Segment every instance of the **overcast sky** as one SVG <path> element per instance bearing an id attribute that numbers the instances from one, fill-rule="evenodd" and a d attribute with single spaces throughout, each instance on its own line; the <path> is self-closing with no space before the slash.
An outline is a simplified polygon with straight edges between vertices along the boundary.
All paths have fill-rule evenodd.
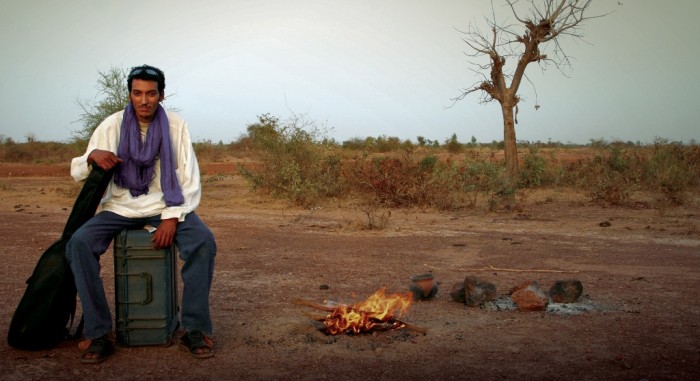
<path id="1" fill-rule="evenodd" d="M 82 112 L 75 99 L 93 100 L 97 95 L 98 72 L 150 63 L 166 73 L 166 107 L 178 109 L 189 122 L 194 141 L 229 142 L 238 138 L 262 114 L 269 113 L 284 120 L 296 113 L 331 129 L 328 136 L 341 142 L 350 138 L 385 135 L 416 141 L 417 135 L 442 142 L 455 132 L 461 142 L 503 140 L 501 109 L 496 103 L 482 104 L 478 95 L 472 95 L 450 107 L 452 98 L 481 77 L 470 70 L 462 31 L 471 24 L 483 26 L 484 16 L 492 14 L 489 0 L 228 0 L 214 1 L 0 0 L 0 116 L 0 136 L 20 142 L 30 136 L 43 141 L 65 141 L 82 126 L 76 122 Z M 700 140 L 699 76 L 696 71 L 700 57 L 699 0 L 593 0 L 591 15 L 615 11 L 605 17 L 590 20 L 584 26 L 585 41 L 566 38 L 560 42 L 572 60 L 572 68 L 563 74 L 552 67 L 544 72 L 532 64 L 527 73 L 535 86 L 524 83 L 516 133 L 518 140 L 587 143 L 594 139 L 650 142 L 659 137 L 675 141 Z M 514 22 L 510 9 L 494 0 L 497 20 Z"/>

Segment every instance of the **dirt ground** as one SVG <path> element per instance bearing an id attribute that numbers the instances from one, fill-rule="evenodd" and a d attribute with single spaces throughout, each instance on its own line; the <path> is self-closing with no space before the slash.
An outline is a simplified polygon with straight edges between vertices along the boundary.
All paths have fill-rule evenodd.
<path id="1" fill-rule="evenodd" d="M 115 355 L 100 365 L 80 365 L 77 342 L 68 342 L 52 350 L 34 352 L 14 350 L 3 339 L 0 348 L 2 380 L 89 379 L 118 380 L 324 380 L 449 380 L 453 379 L 502 380 L 695 380 L 700 379 L 700 300 L 696 294 L 700 280 L 700 202 L 697 198 L 683 208 L 666 210 L 610 208 L 589 203 L 585 194 L 552 190 L 524 194 L 521 210 L 489 212 L 483 207 L 451 212 L 427 210 L 393 210 L 384 230 L 362 230 L 366 216 L 350 202 L 341 200 L 307 211 L 251 194 L 229 165 L 203 165 L 204 197 L 198 212 L 215 233 L 219 249 L 211 298 L 217 357 L 195 361 L 176 346 L 118 347 Z M 0 163 L 0 306 L 0 320 L 6 328 L 39 256 L 59 236 L 80 186 L 70 180 L 67 166 L 12 165 Z M 407 292 L 411 276 L 432 271 L 441 286 L 436 299 L 414 303 L 402 320 L 427 329 L 427 335 L 404 329 L 361 335 L 326 336 L 306 314 L 320 312 L 291 302 L 298 298 L 320 303 L 329 300 L 346 303 L 361 301 L 385 285 L 388 292 Z M 450 287 L 470 274 L 495 284 L 505 301 L 510 288 L 526 279 L 536 280 L 545 290 L 558 279 L 580 279 L 585 293 L 577 304 L 551 306 L 544 312 L 520 312 L 512 308 L 470 307 L 450 300 Z M 113 261 L 109 251 L 102 259 L 104 281 L 109 294 L 113 292 Z"/>

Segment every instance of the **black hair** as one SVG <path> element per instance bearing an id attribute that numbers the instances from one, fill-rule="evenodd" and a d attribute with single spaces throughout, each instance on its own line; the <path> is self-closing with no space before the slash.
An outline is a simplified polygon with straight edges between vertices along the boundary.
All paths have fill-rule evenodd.
<path id="1" fill-rule="evenodd" d="M 165 84 L 165 77 L 163 71 L 155 67 L 147 65 L 140 66 L 132 67 L 127 79 L 128 91 L 131 92 L 132 88 L 132 83 L 133 79 L 140 79 L 145 80 L 156 81 L 158 85 L 158 90 L 160 94 L 164 94 Z"/>

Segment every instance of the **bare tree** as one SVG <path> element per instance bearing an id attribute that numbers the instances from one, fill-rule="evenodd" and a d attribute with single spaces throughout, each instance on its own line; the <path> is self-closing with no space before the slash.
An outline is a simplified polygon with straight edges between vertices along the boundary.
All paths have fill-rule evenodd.
<path id="1" fill-rule="evenodd" d="M 488 63 L 480 64 L 475 61 L 470 61 L 473 70 L 480 74 L 483 78 L 464 90 L 461 95 L 453 99 L 454 103 L 474 92 L 481 92 L 482 102 L 499 101 L 503 117 L 506 171 L 505 187 L 510 191 L 517 185 L 518 167 L 515 127 L 520 98 L 518 94 L 527 67 L 531 63 L 536 62 L 544 69 L 549 62 L 561 70 L 562 66 L 570 66 L 569 56 L 565 54 L 560 44 L 560 38 L 566 36 L 577 38 L 583 38 L 579 27 L 587 20 L 601 16 L 588 16 L 591 0 L 506 0 L 507 5 L 511 10 L 516 22 L 506 25 L 497 23 L 492 3 L 492 17 L 486 20 L 490 30 L 486 34 L 471 24 L 463 40 L 472 50 L 468 55 L 474 59 L 478 57 L 488 57 Z M 506 61 L 512 58 L 517 60 L 514 65 L 506 66 Z M 526 3 L 527 11 L 523 12 L 521 3 Z M 551 49 L 551 56 L 543 52 Z M 540 108 L 536 103 L 535 108 Z"/>
<path id="2" fill-rule="evenodd" d="M 27 144 L 28 143 L 33 143 L 37 141 L 36 135 L 32 132 L 28 132 L 25 136 Z"/>

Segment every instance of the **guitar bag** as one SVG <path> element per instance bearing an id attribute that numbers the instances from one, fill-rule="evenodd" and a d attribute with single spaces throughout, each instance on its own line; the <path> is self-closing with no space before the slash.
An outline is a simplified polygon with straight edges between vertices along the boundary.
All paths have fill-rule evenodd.
<path id="1" fill-rule="evenodd" d="M 41 256 L 31 276 L 26 282 L 27 288 L 14 313 L 9 328 L 7 343 L 14 348 L 25 350 L 41 350 L 53 348 L 63 340 L 82 335 L 82 319 L 74 334 L 69 334 L 74 320 L 77 302 L 77 293 L 72 272 L 65 254 L 66 244 L 74 232 L 94 215 L 113 174 L 113 170 L 106 171 L 94 165 L 75 202 L 60 239 L 52 244 Z"/>

